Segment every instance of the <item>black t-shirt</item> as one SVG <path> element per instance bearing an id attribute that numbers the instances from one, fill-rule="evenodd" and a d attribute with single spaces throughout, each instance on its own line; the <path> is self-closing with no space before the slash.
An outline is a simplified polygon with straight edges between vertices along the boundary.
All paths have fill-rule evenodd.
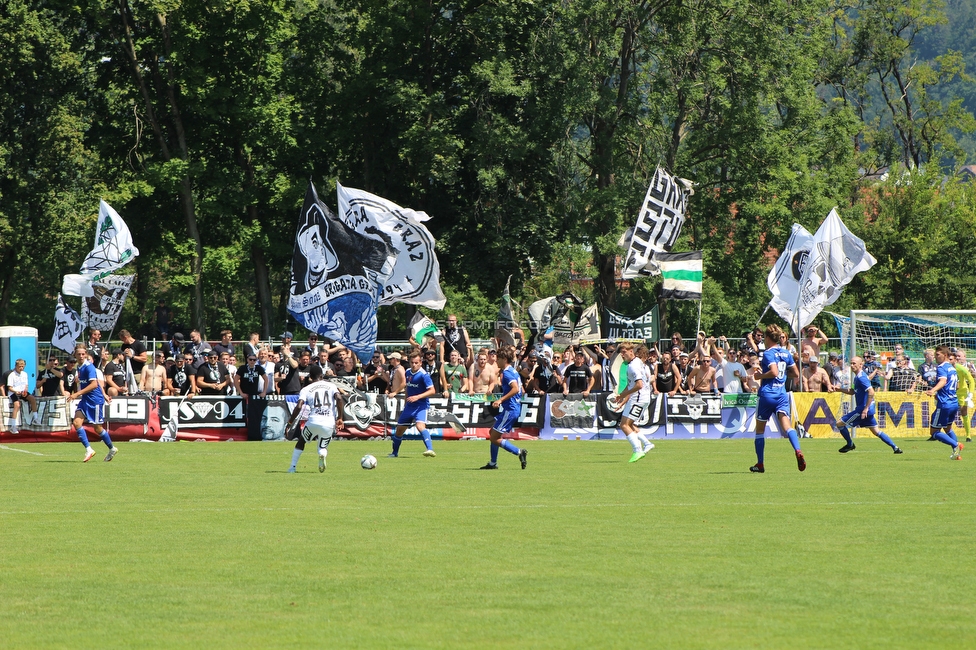
<path id="1" fill-rule="evenodd" d="M 231 357 L 235 357 L 235 349 L 233 343 L 225 345 L 221 342 L 213 344 L 212 349 L 216 351 L 220 354 L 226 351 Z"/>
<path id="2" fill-rule="evenodd" d="M 66 393 L 70 394 L 78 391 L 79 387 L 77 365 L 70 372 L 65 366 L 63 373 L 62 382 Z"/>
<path id="3" fill-rule="evenodd" d="M 40 372 L 38 379 L 44 379 L 43 384 L 41 384 L 41 397 L 52 397 L 60 395 L 60 389 L 61 378 L 45 368 L 45 369 Z"/>
<path id="4" fill-rule="evenodd" d="M 298 367 L 293 367 L 286 361 L 282 361 L 275 370 L 284 377 L 278 384 L 278 390 L 279 394 L 290 395 L 294 395 L 299 393 L 301 389 L 301 382 L 300 373 Z"/>
<path id="5" fill-rule="evenodd" d="M 367 391 L 377 391 L 381 393 L 385 393 L 389 385 L 388 376 L 389 378 L 388 368 L 382 364 L 371 363 L 364 367 L 364 373 L 366 377 L 370 377 L 375 374 L 378 376 L 367 383 Z"/>
<path id="6" fill-rule="evenodd" d="M 135 340 L 130 344 L 123 344 L 120 348 L 124 351 L 128 349 L 132 350 L 133 357 L 130 360 L 133 372 L 137 376 L 139 376 L 146 362 L 137 360 L 135 357 L 148 351 L 146 347 L 140 340 Z"/>
<path id="7" fill-rule="evenodd" d="M 113 361 L 108 363 L 107 363 L 103 371 L 107 381 L 110 376 L 111 378 L 117 388 L 124 391 L 127 387 L 126 378 L 126 367 L 124 361 L 122 364 L 118 364 Z"/>
<path id="8" fill-rule="evenodd" d="M 569 393 L 577 394 L 581 393 L 587 389 L 592 373 L 588 365 L 584 363 L 581 367 L 574 364 L 567 367 L 565 371 L 565 376 L 567 383 Z"/>
<path id="9" fill-rule="evenodd" d="M 182 366 L 175 364 L 168 369 L 167 374 L 174 387 L 180 395 L 186 395 L 190 390 L 192 385 L 190 378 L 193 373 L 192 366 L 185 364 Z"/>
<path id="10" fill-rule="evenodd" d="M 196 373 L 198 380 L 197 386 L 201 395 L 222 395 L 223 391 L 209 386 L 201 386 L 200 381 L 210 384 L 218 384 L 222 382 L 225 374 L 222 369 L 219 363 L 215 366 L 211 366 L 208 362 L 204 362 L 198 369 Z"/>
<path id="11" fill-rule="evenodd" d="M 93 343 L 89 342 L 87 345 L 87 349 L 88 353 L 92 360 L 92 362 L 97 364 L 101 358 L 103 347 L 100 343 Z"/>
<path id="12" fill-rule="evenodd" d="M 422 365 L 422 369 L 431 377 L 435 391 L 439 394 L 443 392 L 440 376 L 440 369 L 441 365 L 440 362 L 434 361 L 433 363 L 429 364 L 425 362 Z M 385 385 L 381 390 L 381 392 L 385 391 Z"/>
<path id="13" fill-rule="evenodd" d="M 459 328 L 455 329 L 446 329 L 444 335 L 444 359 L 449 360 L 451 351 L 456 349 L 461 356 L 462 360 L 466 360 L 468 352 L 468 339 L 465 331 Z"/>
<path id="14" fill-rule="evenodd" d="M 243 366 L 239 368 L 237 374 L 240 380 L 240 387 L 242 394 L 253 396 L 260 395 L 260 390 L 261 378 L 266 375 L 265 369 L 256 363 L 253 368 L 248 365 Z"/>
<path id="15" fill-rule="evenodd" d="M 550 365 L 538 364 L 535 369 L 532 376 L 536 379 L 536 383 L 538 390 L 548 393 L 558 392 L 560 387 L 556 370 Z"/>
<path id="16" fill-rule="evenodd" d="M 297 370 L 299 377 L 300 382 L 300 386 L 303 387 L 309 384 L 309 371 L 311 364 L 303 366 L 300 363 Z"/>

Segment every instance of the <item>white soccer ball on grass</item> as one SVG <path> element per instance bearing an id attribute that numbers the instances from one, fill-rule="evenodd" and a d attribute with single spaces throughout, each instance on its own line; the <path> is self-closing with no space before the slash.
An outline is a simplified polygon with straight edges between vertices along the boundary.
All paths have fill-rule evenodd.
<path id="1" fill-rule="evenodd" d="M 375 468 L 377 464 L 377 460 L 374 456 L 366 454 L 368 455 L 363 456 L 361 460 L 361 467 L 367 470 L 371 470 Z"/>

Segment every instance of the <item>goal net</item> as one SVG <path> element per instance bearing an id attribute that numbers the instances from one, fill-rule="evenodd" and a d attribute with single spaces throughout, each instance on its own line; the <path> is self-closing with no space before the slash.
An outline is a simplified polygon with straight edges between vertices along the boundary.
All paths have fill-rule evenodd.
<path id="1" fill-rule="evenodd" d="M 848 366 L 852 357 L 873 353 L 884 374 L 895 365 L 895 355 L 899 348 L 908 359 L 911 368 L 918 371 L 925 362 L 925 351 L 942 345 L 966 351 L 969 364 L 976 358 L 976 310 L 891 311 L 873 310 L 856 310 L 845 316 L 832 313 L 841 338 L 844 362 Z M 927 436 L 932 414 L 935 408 L 934 399 L 924 394 L 927 385 L 922 381 L 912 382 L 912 387 L 906 388 L 907 379 L 893 377 L 894 381 L 882 379 L 880 392 L 876 387 L 876 409 L 880 427 L 892 436 Z M 842 398 L 842 413 L 847 413 L 852 406 L 853 397 Z M 965 435 L 961 416 L 956 422 L 960 436 Z"/>

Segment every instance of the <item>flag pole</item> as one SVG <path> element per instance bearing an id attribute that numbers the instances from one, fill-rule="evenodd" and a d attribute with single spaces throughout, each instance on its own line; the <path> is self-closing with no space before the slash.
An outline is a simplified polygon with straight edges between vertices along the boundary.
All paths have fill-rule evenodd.
<path id="1" fill-rule="evenodd" d="M 754 328 L 758 326 L 762 321 L 765 315 L 768 311 L 771 303 L 767 303 L 767 304 L 764 310 L 760 316 L 757 320 L 754 326 Z"/>
<path id="2" fill-rule="evenodd" d="M 702 304 L 703 300 L 699 300 L 698 315 L 698 321 L 695 333 L 697 339 L 698 334 L 701 330 L 701 322 Z"/>

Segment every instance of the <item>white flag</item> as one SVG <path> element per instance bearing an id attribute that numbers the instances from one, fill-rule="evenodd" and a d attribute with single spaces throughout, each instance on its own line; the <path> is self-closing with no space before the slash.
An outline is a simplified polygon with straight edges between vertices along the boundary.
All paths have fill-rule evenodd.
<path id="1" fill-rule="evenodd" d="M 793 224 L 791 235 L 785 247 L 768 276 L 767 284 L 772 295 L 769 305 L 796 331 L 795 314 L 800 292 L 800 282 L 810 252 L 813 245 L 813 236 L 801 225 Z"/>
<path id="2" fill-rule="evenodd" d="M 65 295 L 86 297 L 90 297 L 94 295 L 94 291 L 91 280 L 88 276 L 76 274 L 66 274 L 63 279 L 63 283 L 61 293 Z"/>
<path id="3" fill-rule="evenodd" d="M 439 263 L 436 256 L 434 238 L 422 222 L 430 219 L 429 215 L 399 206 L 383 198 L 365 191 L 344 187 L 337 183 L 339 217 L 347 225 L 361 234 L 372 237 L 382 236 L 398 253 L 392 275 L 382 288 L 379 304 L 384 305 L 399 303 L 415 304 L 438 310 L 443 309 L 446 303 L 446 298 L 439 285 Z"/>
<path id="4" fill-rule="evenodd" d="M 81 274 L 88 277 L 90 281 L 94 282 L 121 268 L 139 255 L 139 251 L 133 244 L 129 229 L 117 212 L 101 199 L 94 247 L 83 263 L 81 269 Z"/>
<path id="5" fill-rule="evenodd" d="M 622 278 L 629 279 L 644 275 L 655 275 L 659 273 L 656 265 L 649 265 L 654 252 L 669 252 L 677 240 L 684 222 L 691 182 L 673 176 L 658 166 L 646 194 L 637 223 L 629 240 L 628 252 L 622 273 Z"/>
<path id="6" fill-rule="evenodd" d="M 105 331 L 113 330 L 123 308 L 134 279 L 135 275 L 111 275 L 92 283 L 93 295 L 84 300 L 82 306 L 83 319 L 89 328 Z"/>
<path id="7" fill-rule="evenodd" d="M 833 303 L 840 297 L 843 289 L 857 273 L 868 270 L 876 264 L 876 259 L 867 252 L 864 242 L 853 234 L 843 223 L 833 208 L 814 236 L 812 248 L 800 281 L 800 301 L 799 324 L 801 329 L 810 323 L 821 312 L 824 307 Z"/>
<path id="8" fill-rule="evenodd" d="M 51 342 L 53 346 L 70 354 L 74 352 L 75 343 L 84 329 L 84 325 L 78 314 L 68 305 L 59 294 L 55 317 L 55 325 L 53 337 Z"/>

